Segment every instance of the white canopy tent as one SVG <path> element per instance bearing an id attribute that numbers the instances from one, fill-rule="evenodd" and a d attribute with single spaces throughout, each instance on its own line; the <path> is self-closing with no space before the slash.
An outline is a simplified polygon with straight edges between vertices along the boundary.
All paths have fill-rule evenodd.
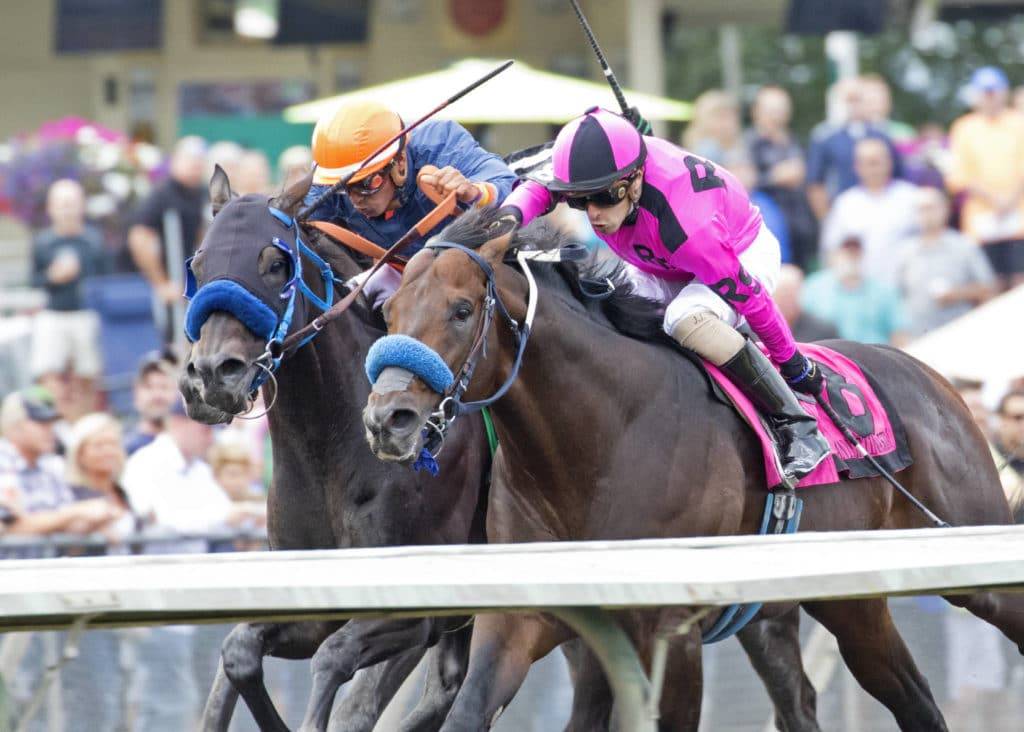
<path id="1" fill-rule="evenodd" d="M 510 69 L 440 112 L 436 117 L 470 124 L 493 123 L 563 123 L 583 113 L 588 108 L 597 104 L 617 112 L 619 107 L 608 85 L 538 70 L 517 61 Z M 456 63 L 444 70 L 407 78 L 289 107 L 283 112 L 287 122 L 314 123 L 326 113 L 345 103 L 360 100 L 373 100 L 395 108 L 407 121 L 427 112 L 447 96 L 468 85 L 498 65 L 499 61 L 483 59 L 468 59 Z M 667 98 L 626 89 L 626 98 L 649 120 L 684 121 L 690 118 L 692 105 Z"/>
<path id="2" fill-rule="evenodd" d="M 905 350 L 949 378 L 960 378 L 981 381 L 1007 382 L 1024 376 L 1024 345 L 1019 336 L 1019 328 L 1024 315 L 1024 286 L 1019 286 L 910 344 Z"/>

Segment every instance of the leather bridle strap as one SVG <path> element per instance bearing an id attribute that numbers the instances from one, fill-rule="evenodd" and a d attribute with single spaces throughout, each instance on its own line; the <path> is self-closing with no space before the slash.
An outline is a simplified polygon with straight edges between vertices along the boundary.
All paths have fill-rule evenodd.
<path id="1" fill-rule="evenodd" d="M 452 215 L 457 203 L 456 194 L 452 192 L 445 196 L 437 206 L 429 212 L 411 229 L 407 232 L 378 259 L 365 278 L 343 298 L 336 303 L 327 311 L 318 316 L 305 326 L 287 337 L 281 342 L 273 342 L 270 347 L 277 352 L 269 354 L 274 358 L 280 358 L 301 343 L 309 336 L 320 331 L 327 325 L 338 318 L 351 307 L 361 293 L 366 284 L 380 268 L 396 260 L 402 250 L 412 242 L 425 236 L 445 219 Z"/>

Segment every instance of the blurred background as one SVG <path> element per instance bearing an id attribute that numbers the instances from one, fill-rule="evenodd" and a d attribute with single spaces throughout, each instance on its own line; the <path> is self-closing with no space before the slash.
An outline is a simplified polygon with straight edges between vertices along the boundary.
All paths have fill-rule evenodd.
<path id="1" fill-rule="evenodd" d="M 0 558 L 129 552 L 260 550 L 265 548 L 265 494 L 272 468 L 265 420 L 212 430 L 182 416 L 174 380 L 182 348 L 182 261 L 196 248 L 211 217 L 205 187 L 215 163 L 225 167 L 237 192 L 272 193 L 309 170 L 312 126 L 350 94 L 375 98 L 412 120 L 499 59 L 516 58 L 514 70 L 446 110 L 487 148 L 502 155 L 552 139 L 558 126 L 593 104 L 616 105 L 567 0 L 9 0 L 0 28 L 0 346 Z M 783 246 L 786 267 L 775 298 L 800 341 L 837 337 L 905 347 L 955 382 L 989 440 L 1011 504 L 1020 509 L 1024 489 L 1024 348 L 1013 334 L 1024 305 L 1024 2 L 950 0 L 583 0 L 582 5 L 616 74 L 657 133 L 736 173 Z M 224 627 L 86 632 L 76 656 L 58 665 L 70 642 L 65 633 L 0 636 L 0 729 L 191 729 L 210 684 Z M 1024 665 L 997 632 L 937 600 L 894 600 L 895 614 L 953 729 L 1016 730 L 1024 703 Z M 734 641 L 708 649 L 704 730 L 762 730 L 771 716 L 766 697 Z M 805 617 L 806 661 L 819 688 L 822 726 L 853 731 L 895 728 L 888 716 L 841 670 L 830 638 Z M 563 660 L 556 652 L 533 672 L 529 685 L 498 726 L 506 730 L 558 729 L 568 714 L 569 694 Z M 294 725 L 308 692 L 308 663 L 273 661 L 268 676 L 274 698 Z M 146 480 L 167 465 L 158 446 L 173 442 L 190 466 L 158 496 Z M 567 209 L 556 216 L 569 231 L 598 247 L 586 219 Z M 415 683 L 405 690 L 396 709 L 414 697 Z"/>

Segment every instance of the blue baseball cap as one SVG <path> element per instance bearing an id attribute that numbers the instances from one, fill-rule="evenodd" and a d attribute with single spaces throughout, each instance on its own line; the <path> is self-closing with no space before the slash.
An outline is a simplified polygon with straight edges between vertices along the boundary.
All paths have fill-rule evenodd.
<path id="1" fill-rule="evenodd" d="M 972 90 L 978 92 L 988 92 L 1005 90 L 1009 88 L 1009 82 L 1007 76 L 1000 68 L 992 66 L 987 66 L 976 69 L 972 74 L 969 85 Z"/>

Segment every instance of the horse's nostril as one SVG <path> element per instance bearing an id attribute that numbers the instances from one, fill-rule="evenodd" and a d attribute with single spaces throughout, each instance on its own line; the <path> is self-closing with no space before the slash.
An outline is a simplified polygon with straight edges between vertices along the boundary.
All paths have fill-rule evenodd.
<path id="1" fill-rule="evenodd" d="M 410 409 L 397 409 L 388 417 L 386 426 L 390 432 L 406 432 L 414 427 L 417 416 L 416 412 Z"/>
<path id="2" fill-rule="evenodd" d="M 189 378 L 197 378 L 197 371 L 196 367 L 194 363 L 190 361 L 187 365 L 186 372 Z"/>
<path id="3" fill-rule="evenodd" d="M 217 368 L 217 372 L 221 379 L 226 380 L 233 380 L 243 375 L 247 368 L 245 362 L 236 358 L 229 358 L 220 363 Z"/>

